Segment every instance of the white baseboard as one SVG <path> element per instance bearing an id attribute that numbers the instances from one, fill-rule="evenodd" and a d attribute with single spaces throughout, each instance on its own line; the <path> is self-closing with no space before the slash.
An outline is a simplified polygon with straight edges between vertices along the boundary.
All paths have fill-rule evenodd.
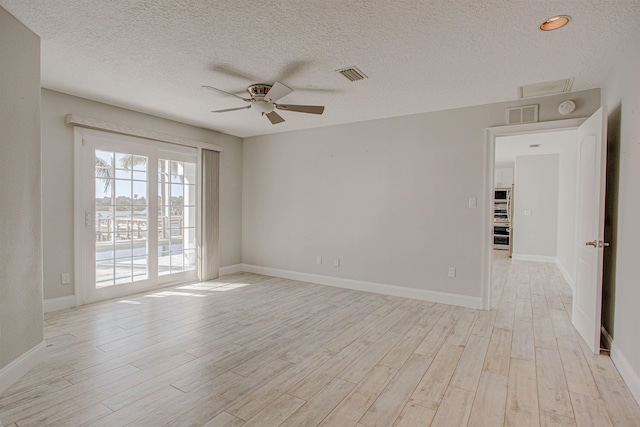
<path id="1" fill-rule="evenodd" d="M 9 364 L 0 370 L 0 393 L 1 393 L 13 384 L 31 369 L 43 360 L 46 355 L 46 343 L 43 341 Z"/>
<path id="2" fill-rule="evenodd" d="M 307 273 L 243 264 L 242 271 L 270 276 L 302 281 L 343 288 L 408 298 L 479 309 L 482 305 L 481 298 L 419 289 L 385 284 L 333 277 Z"/>
<path id="3" fill-rule="evenodd" d="M 238 273 L 243 271 L 243 264 L 237 264 L 228 266 L 222 267 L 220 267 L 219 272 L 219 276 L 223 276 Z"/>
<path id="4" fill-rule="evenodd" d="M 61 310 L 75 307 L 75 295 L 60 297 L 59 298 L 45 299 L 43 302 L 43 309 L 45 313 L 47 313 Z"/>
<path id="5" fill-rule="evenodd" d="M 512 253 L 512 259 L 516 260 L 525 261 L 535 262 L 552 263 L 556 263 L 557 259 L 556 257 L 521 254 Z"/>
<path id="6" fill-rule="evenodd" d="M 638 372 L 636 372 L 622 352 L 615 346 L 615 339 L 611 344 L 611 350 L 610 355 L 611 359 L 629 388 L 636 401 L 640 405 L 640 376 Z"/>
<path id="7" fill-rule="evenodd" d="M 575 283 L 564 266 L 560 261 L 556 259 L 556 265 L 560 271 L 563 276 L 565 280 L 569 285 L 573 293 L 574 291 L 575 293 Z"/>

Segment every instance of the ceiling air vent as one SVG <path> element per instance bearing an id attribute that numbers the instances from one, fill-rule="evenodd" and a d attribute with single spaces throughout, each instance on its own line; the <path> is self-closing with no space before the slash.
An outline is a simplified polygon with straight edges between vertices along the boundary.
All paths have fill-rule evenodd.
<path id="1" fill-rule="evenodd" d="M 349 67 L 337 70 L 336 71 L 343 75 L 346 78 L 352 82 L 365 79 L 367 78 L 367 76 L 355 66 L 350 66 L 352 67 Z"/>
<path id="2" fill-rule="evenodd" d="M 533 104 L 535 105 L 531 105 L 509 108 L 507 110 L 507 124 L 533 123 L 538 121 L 538 104 Z"/>

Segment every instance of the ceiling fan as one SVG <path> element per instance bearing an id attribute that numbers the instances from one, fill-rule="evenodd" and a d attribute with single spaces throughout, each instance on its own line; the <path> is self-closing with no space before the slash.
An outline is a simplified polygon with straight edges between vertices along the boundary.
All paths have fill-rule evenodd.
<path id="1" fill-rule="evenodd" d="M 268 118 L 273 125 L 286 121 L 274 109 L 280 110 L 314 114 L 322 114 L 324 110 L 324 106 L 297 105 L 287 104 L 279 104 L 275 102 L 294 91 L 285 85 L 276 81 L 273 85 L 261 84 L 256 84 L 250 85 L 247 89 L 251 98 L 245 98 L 235 94 L 210 86 L 202 86 L 202 87 L 223 93 L 237 98 L 249 103 L 248 105 L 241 107 L 211 111 L 217 113 L 221 113 L 252 108 Z"/>

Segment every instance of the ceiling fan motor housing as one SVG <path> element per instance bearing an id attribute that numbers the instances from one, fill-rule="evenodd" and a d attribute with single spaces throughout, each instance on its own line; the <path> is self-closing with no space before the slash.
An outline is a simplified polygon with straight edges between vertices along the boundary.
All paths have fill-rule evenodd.
<path id="1" fill-rule="evenodd" d="M 271 85 L 263 84 L 252 84 L 254 85 L 250 85 L 247 89 L 250 94 L 252 98 L 264 98 L 264 97 L 269 91 L 272 87 Z"/>

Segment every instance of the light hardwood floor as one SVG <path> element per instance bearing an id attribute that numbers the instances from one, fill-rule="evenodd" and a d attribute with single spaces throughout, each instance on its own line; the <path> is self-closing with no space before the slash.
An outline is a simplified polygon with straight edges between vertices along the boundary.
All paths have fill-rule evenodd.
<path id="1" fill-rule="evenodd" d="M 640 426 L 640 409 L 608 357 L 591 355 L 569 322 L 571 292 L 554 265 L 512 261 L 499 252 L 495 260 L 494 309 L 482 311 L 249 274 L 237 274 L 202 284 L 171 288 L 46 315 L 45 331 L 49 354 L 46 359 L 0 397 L 0 418 L 5 426 L 205 426 L 484 426 Z"/>

